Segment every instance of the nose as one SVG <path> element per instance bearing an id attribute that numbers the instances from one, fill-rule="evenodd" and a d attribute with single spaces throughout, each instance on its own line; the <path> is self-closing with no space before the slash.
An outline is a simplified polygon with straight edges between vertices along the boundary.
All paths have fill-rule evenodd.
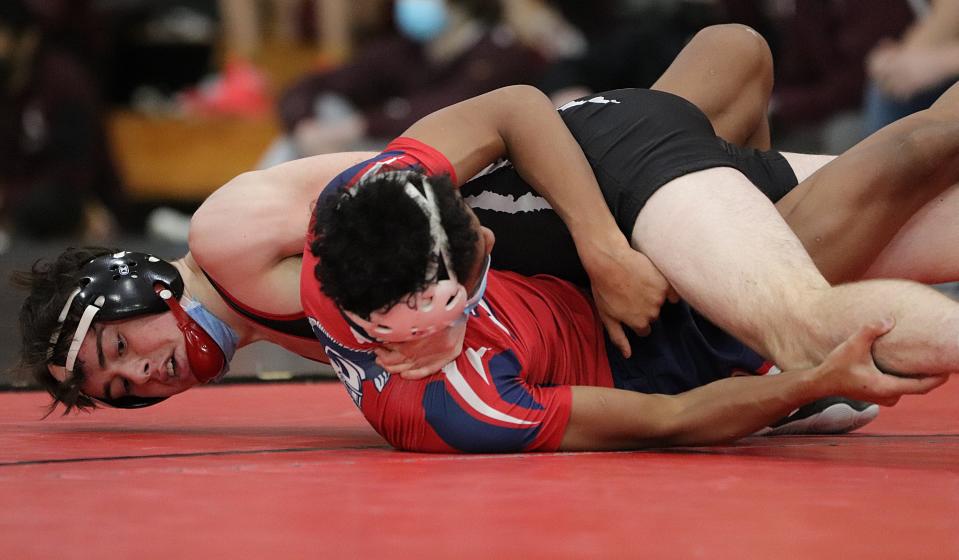
<path id="1" fill-rule="evenodd" d="M 130 366 L 124 369 L 129 373 L 126 376 L 131 382 L 138 385 L 142 385 L 154 379 L 163 381 L 163 374 L 158 367 L 151 367 L 150 360 L 144 359 L 137 362 L 131 363 Z"/>

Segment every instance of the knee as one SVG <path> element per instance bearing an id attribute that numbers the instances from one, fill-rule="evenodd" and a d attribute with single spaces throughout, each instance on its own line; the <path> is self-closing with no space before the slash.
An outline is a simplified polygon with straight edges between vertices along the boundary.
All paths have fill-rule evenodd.
<path id="1" fill-rule="evenodd" d="M 908 117 L 908 122 L 904 120 L 890 127 L 880 154 L 895 154 L 875 163 L 886 170 L 884 183 L 894 189 L 896 198 L 905 199 L 916 197 L 926 199 L 931 188 L 936 193 L 959 180 L 959 122 L 940 119 L 928 110 Z"/>
<path id="2" fill-rule="evenodd" d="M 901 151 L 913 164 L 914 168 L 909 170 L 913 183 L 926 180 L 934 185 L 950 185 L 959 180 L 959 122 L 934 118 L 924 120 L 921 125 L 911 131 L 900 140 Z"/>
<path id="3" fill-rule="evenodd" d="M 773 60 L 771 51 L 767 42 L 760 34 L 750 27 L 742 24 L 719 24 L 704 28 L 697 33 L 693 40 L 707 41 L 715 46 L 718 52 L 722 52 L 723 56 L 738 61 L 741 66 L 747 74 L 747 79 L 752 80 L 771 90 L 773 77 Z"/>

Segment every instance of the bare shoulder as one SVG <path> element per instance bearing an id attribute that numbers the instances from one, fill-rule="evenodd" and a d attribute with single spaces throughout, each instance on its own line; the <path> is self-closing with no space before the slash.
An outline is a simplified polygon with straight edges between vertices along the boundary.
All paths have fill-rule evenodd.
<path id="1" fill-rule="evenodd" d="M 200 268 L 213 278 L 227 291 L 247 305 L 273 313 L 291 313 L 299 310 L 299 271 L 302 252 L 314 202 L 320 192 L 338 173 L 376 154 L 360 152 L 317 156 L 283 164 L 269 169 L 248 172 L 238 176 L 212 194 L 193 215 L 189 241 L 191 255 Z"/>
<path id="2" fill-rule="evenodd" d="M 237 176 L 211 195 L 195 213 L 191 222 L 190 249 L 198 263 L 209 271 L 222 263 L 228 263 L 231 270 L 241 267 L 247 274 L 261 272 L 286 259 L 300 253 L 314 202 L 321 190 L 339 173 L 357 163 L 376 154 L 365 152 L 351 152 L 324 155 L 298 160 L 263 170 L 251 171 Z"/>

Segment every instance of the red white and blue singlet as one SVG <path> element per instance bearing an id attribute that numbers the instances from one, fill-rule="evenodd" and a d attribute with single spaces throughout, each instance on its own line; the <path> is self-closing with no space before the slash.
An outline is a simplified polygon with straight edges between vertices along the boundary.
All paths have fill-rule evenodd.
<path id="1" fill-rule="evenodd" d="M 334 303 L 323 294 L 313 272 L 317 262 L 306 242 L 301 278 L 301 296 L 305 311 L 336 372 L 367 420 L 390 444 L 400 449 L 439 452 L 501 452 L 558 449 L 571 411 L 571 385 L 613 386 L 601 327 L 590 301 L 572 284 L 547 276 L 528 278 L 513 273 L 490 270 L 485 297 L 468 321 L 462 355 L 426 380 L 408 381 L 386 372 L 376 364 L 371 343 L 345 321 Z M 453 168 L 441 153 L 413 139 L 400 138 L 390 144 L 383 153 L 342 173 L 326 189 L 353 184 L 368 173 L 415 168 L 429 175 L 453 174 Z"/>
<path id="2" fill-rule="evenodd" d="M 391 375 L 375 364 L 374 344 L 345 320 L 336 305 L 322 293 L 314 272 L 318 259 L 312 255 L 308 238 L 304 249 L 300 290 L 304 310 L 332 365 L 353 400 L 376 431 L 397 449 L 433 452 L 504 452 L 557 450 L 562 440 L 572 408 L 571 385 L 613 387 L 644 392 L 676 393 L 740 371 L 759 374 L 769 367 L 758 355 L 702 318 L 684 303 L 666 305 L 648 337 L 631 337 L 633 356 L 625 361 L 605 338 L 595 307 L 581 289 L 564 280 L 544 275 L 528 277 L 490 269 L 485 297 L 468 320 L 462 354 L 428 379 L 410 381 Z M 428 175 L 449 174 L 455 183 L 453 167 L 440 152 L 414 139 L 400 138 L 389 144 L 384 152 L 343 172 L 324 189 L 326 195 L 353 184 L 369 174 L 414 168 Z"/>

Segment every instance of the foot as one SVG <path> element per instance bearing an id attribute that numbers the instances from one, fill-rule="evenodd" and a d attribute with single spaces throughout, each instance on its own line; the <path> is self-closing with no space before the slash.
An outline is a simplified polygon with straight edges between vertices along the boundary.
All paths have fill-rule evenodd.
<path id="1" fill-rule="evenodd" d="M 803 406 L 770 426 L 759 431 L 755 435 L 798 435 L 839 434 L 851 432 L 868 424 L 878 416 L 879 406 L 875 404 L 838 397 L 828 397 Z"/>

